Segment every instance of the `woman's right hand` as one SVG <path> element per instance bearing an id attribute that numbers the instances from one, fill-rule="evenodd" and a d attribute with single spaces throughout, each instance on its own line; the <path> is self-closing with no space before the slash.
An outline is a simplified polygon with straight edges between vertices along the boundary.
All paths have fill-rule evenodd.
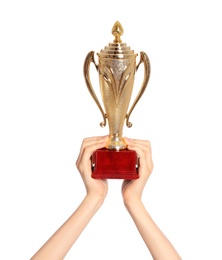
<path id="1" fill-rule="evenodd" d="M 151 145 L 149 141 L 145 140 L 140 140 L 134 139 L 124 138 L 125 141 L 129 150 L 135 150 L 139 158 L 139 178 L 134 180 L 124 180 L 123 182 L 122 189 L 122 193 L 125 204 L 126 203 L 137 200 L 141 200 L 142 193 L 146 183 L 149 177 L 152 172 L 154 166 L 153 163 L 152 158 Z"/>
<path id="2" fill-rule="evenodd" d="M 76 165 L 79 171 L 84 183 L 85 187 L 86 187 L 87 195 L 91 195 L 92 194 L 97 195 L 103 198 L 105 198 L 108 189 L 108 185 L 106 180 L 102 180 L 94 179 L 90 176 L 92 175 L 91 158 L 92 155 L 95 150 L 105 147 L 108 137 L 106 136 L 101 136 L 97 137 L 93 137 L 85 138 L 82 143 L 77 161 L 76 160 Z"/>
<path id="3" fill-rule="evenodd" d="M 146 183 L 153 169 L 153 164 L 151 152 L 151 146 L 149 141 L 139 140 L 124 138 L 124 139 L 127 144 L 129 149 L 135 150 L 138 156 L 140 161 L 139 170 L 139 178 L 134 180 L 128 181 L 124 180 L 122 187 L 122 192 L 125 205 L 135 224 L 139 232 L 151 254 L 154 259 L 169 260 L 180 260 L 181 258 L 175 249 L 153 220 L 144 206 L 141 199 L 142 193 Z"/>

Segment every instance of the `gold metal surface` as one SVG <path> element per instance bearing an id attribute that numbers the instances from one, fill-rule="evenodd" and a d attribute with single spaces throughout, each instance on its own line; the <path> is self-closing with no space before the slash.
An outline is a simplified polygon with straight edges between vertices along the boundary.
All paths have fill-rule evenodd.
<path id="1" fill-rule="evenodd" d="M 103 118 L 103 122 L 100 123 L 100 126 L 103 127 L 106 125 L 106 115 L 103 110 L 95 93 L 92 86 L 90 79 L 90 72 L 89 74 L 90 67 L 90 63 L 93 62 L 97 70 L 98 70 L 98 66 L 95 62 L 94 57 L 94 51 L 90 51 L 86 57 L 84 64 L 84 75 L 86 83 L 87 86 L 89 91 L 93 98 L 100 110 L 102 114 Z"/>
<path id="2" fill-rule="evenodd" d="M 132 123 L 129 122 L 129 118 L 134 108 L 145 91 L 150 75 L 150 63 L 147 55 L 143 52 L 140 53 L 140 60 L 137 66 L 136 63 L 136 58 L 137 54 L 126 45 L 126 43 L 121 43 L 120 37 L 123 33 L 123 29 L 120 23 L 117 21 L 113 27 L 112 32 L 115 37 L 114 41 L 107 46 L 97 54 L 99 59 L 98 65 L 95 63 L 93 51 L 89 52 L 85 59 L 84 68 L 84 77 L 89 91 L 100 110 L 103 117 L 103 122 L 99 124 L 105 127 L 107 117 L 109 128 L 109 133 L 110 137 L 105 148 L 117 150 L 125 149 L 126 145 L 123 140 L 122 135 L 123 125 L 125 120 L 128 127 L 132 127 Z M 137 96 L 128 113 L 127 113 L 133 89 L 135 73 L 142 62 L 144 65 L 144 77 L 142 85 Z M 100 104 L 91 84 L 89 71 L 91 62 L 94 64 L 99 74 L 99 78 L 101 94 L 104 106 L 105 112 Z"/>
<path id="3" fill-rule="evenodd" d="M 124 31 L 122 26 L 119 21 L 116 21 L 116 22 L 113 27 L 112 30 L 112 34 L 115 36 L 114 43 L 122 43 L 122 39 L 121 41 L 120 36 L 122 36 Z"/>

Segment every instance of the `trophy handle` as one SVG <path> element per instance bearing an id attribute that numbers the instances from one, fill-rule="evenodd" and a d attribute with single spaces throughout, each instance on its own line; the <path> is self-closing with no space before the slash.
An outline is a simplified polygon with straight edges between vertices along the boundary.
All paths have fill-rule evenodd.
<path id="1" fill-rule="evenodd" d="M 100 123 L 100 126 L 103 127 L 106 125 L 106 117 L 107 117 L 103 110 L 97 97 L 94 91 L 91 83 L 89 70 L 90 68 L 90 63 L 93 62 L 98 72 L 98 66 L 95 62 L 94 57 L 94 51 L 90 51 L 92 52 L 89 52 L 85 59 L 84 66 L 84 75 L 86 84 L 89 91 L 91 95 L 96 103 L 102 114 L 103 118 L 103 122 Z"/>
<path id="2" fill-rule="evenodd" d="M 145 64 L 144 65 L 144 77 L 142 85 L 138 94 L 135 100 L 126 116 L 126 124 L 129 128 L 133 125 L 131 124 L 133 123 L 129 122 L 129 118 L 133 110 L 143 94 L 147 86 L 149 80 L 150 74 L 150 62 L 148 57 L 146 53 L 144 52 L 140 52 L 140 60 L 137 66 L 136 67 L 136 71 L 137 71 L 141 63 Z"/>

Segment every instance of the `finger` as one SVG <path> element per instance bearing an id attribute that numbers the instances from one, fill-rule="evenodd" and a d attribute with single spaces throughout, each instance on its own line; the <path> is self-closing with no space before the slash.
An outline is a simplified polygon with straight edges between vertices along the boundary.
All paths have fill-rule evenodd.
<path id="1" fill-rule="evenodd" d="M 152 151 L 150 142 L 147 140 L 138 140 L 134 139 L 124 138 L 124 142 L 125 140 L 128 146 L 128 149 L 132 150 L 137 148 L 136 147 L 140 148 L 141 150 L 145 151 L 148 156 L 151 157 Z"/>
<path id="2" fill-rule="evenodd" d="M 151 151 L 151 145 L 149 141 L 147 140 L 141 140 L 126 138 L 125 136 L 124 141 L 128 144 L 126 145 L 130 145 L 143 146 L 144 148 L 145 149 L 150 149 Z"/>
<path id="3" fill-rule="evenodd" d="M 77 159 L 76 164 L 78 164 L 80 160 L 80 159 L 82 156 L 83 151 L 86 146 L 89 146 L 95 143 L 99 143 L 104 141 L 106 144 L 107 139 L 108 141 L 108 136 L 96 136 L 94 137 L 84 138 L 80 149 L 79 155 Z M 104 145 L 105 147 L 105 144 Z"/>
<path id="4" fill-rule="evenodd" d="M 94 136 L 96 137 L 92 137 L 84 138 L 80 149 L 81 152 L 84 148 L 85 147 L 96 142 L 100 142 L 99 141 L 104 139 L 108 139 L 108 136 Z"/>
<path id="5" fill-rule="evenodd" d="M 104 147 L 106 143 L 106 138 L 100 138 L 102 139 L 98 139 L 95 143 L 95 141 L 87 145 L 83 145 L 82 150 L 76 163 L 77 167 L 78 167 L 81 162 L 84 166 L 84 162 L 85 163 L 90 160 L 91 157 L 94 151 L 96 150 Z"/>
<path id="6" fill-rule="evenodd" d="M 128 149 L 131 150 L 136 150 L 139 156 L 139 157 L 146 156 L 147 156 L 147 158 L 151 157 L 151 153 L 152 154 L 150 145 L 146 143 L 137 143 L 135 144 L 131 143 L 133 144 L 128 144 Z"/>
<path id="7" fill-rule="evenodd" d="M 140 167 L 141 169 L 144 167 L 148 167 L 149 172 L 151 173 L 153 169 L 152 152 L 150 142 L 145 140 L 138 140 L 134 139 L 124 138 L 125 139 L 128 145 L 128 149 L 133 150 L 135 150 L 140 158 Z"/>

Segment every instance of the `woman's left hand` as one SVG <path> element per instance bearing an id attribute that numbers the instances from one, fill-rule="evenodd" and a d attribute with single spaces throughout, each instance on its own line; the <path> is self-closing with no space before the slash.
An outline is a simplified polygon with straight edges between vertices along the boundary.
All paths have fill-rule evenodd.
<path id="1" fill-rule="evenodd" d="M 104 199 L 106 195 L 108 190 L 108 185 L 106 180 L 102 180 L 94 179 L 90 176 L 92 175 L 91 157 L 94 151 L 101 148 L 105 147 L 108 137 L 106 136 L 98 136 L 100 137 L 95 137 L 85 138 L 82 143 L 77 161 L 76 160 L 76 165 L 80 173 L 86 188 L 87 194 L 92 194 L 100 196 L 102 196 Z"/>

